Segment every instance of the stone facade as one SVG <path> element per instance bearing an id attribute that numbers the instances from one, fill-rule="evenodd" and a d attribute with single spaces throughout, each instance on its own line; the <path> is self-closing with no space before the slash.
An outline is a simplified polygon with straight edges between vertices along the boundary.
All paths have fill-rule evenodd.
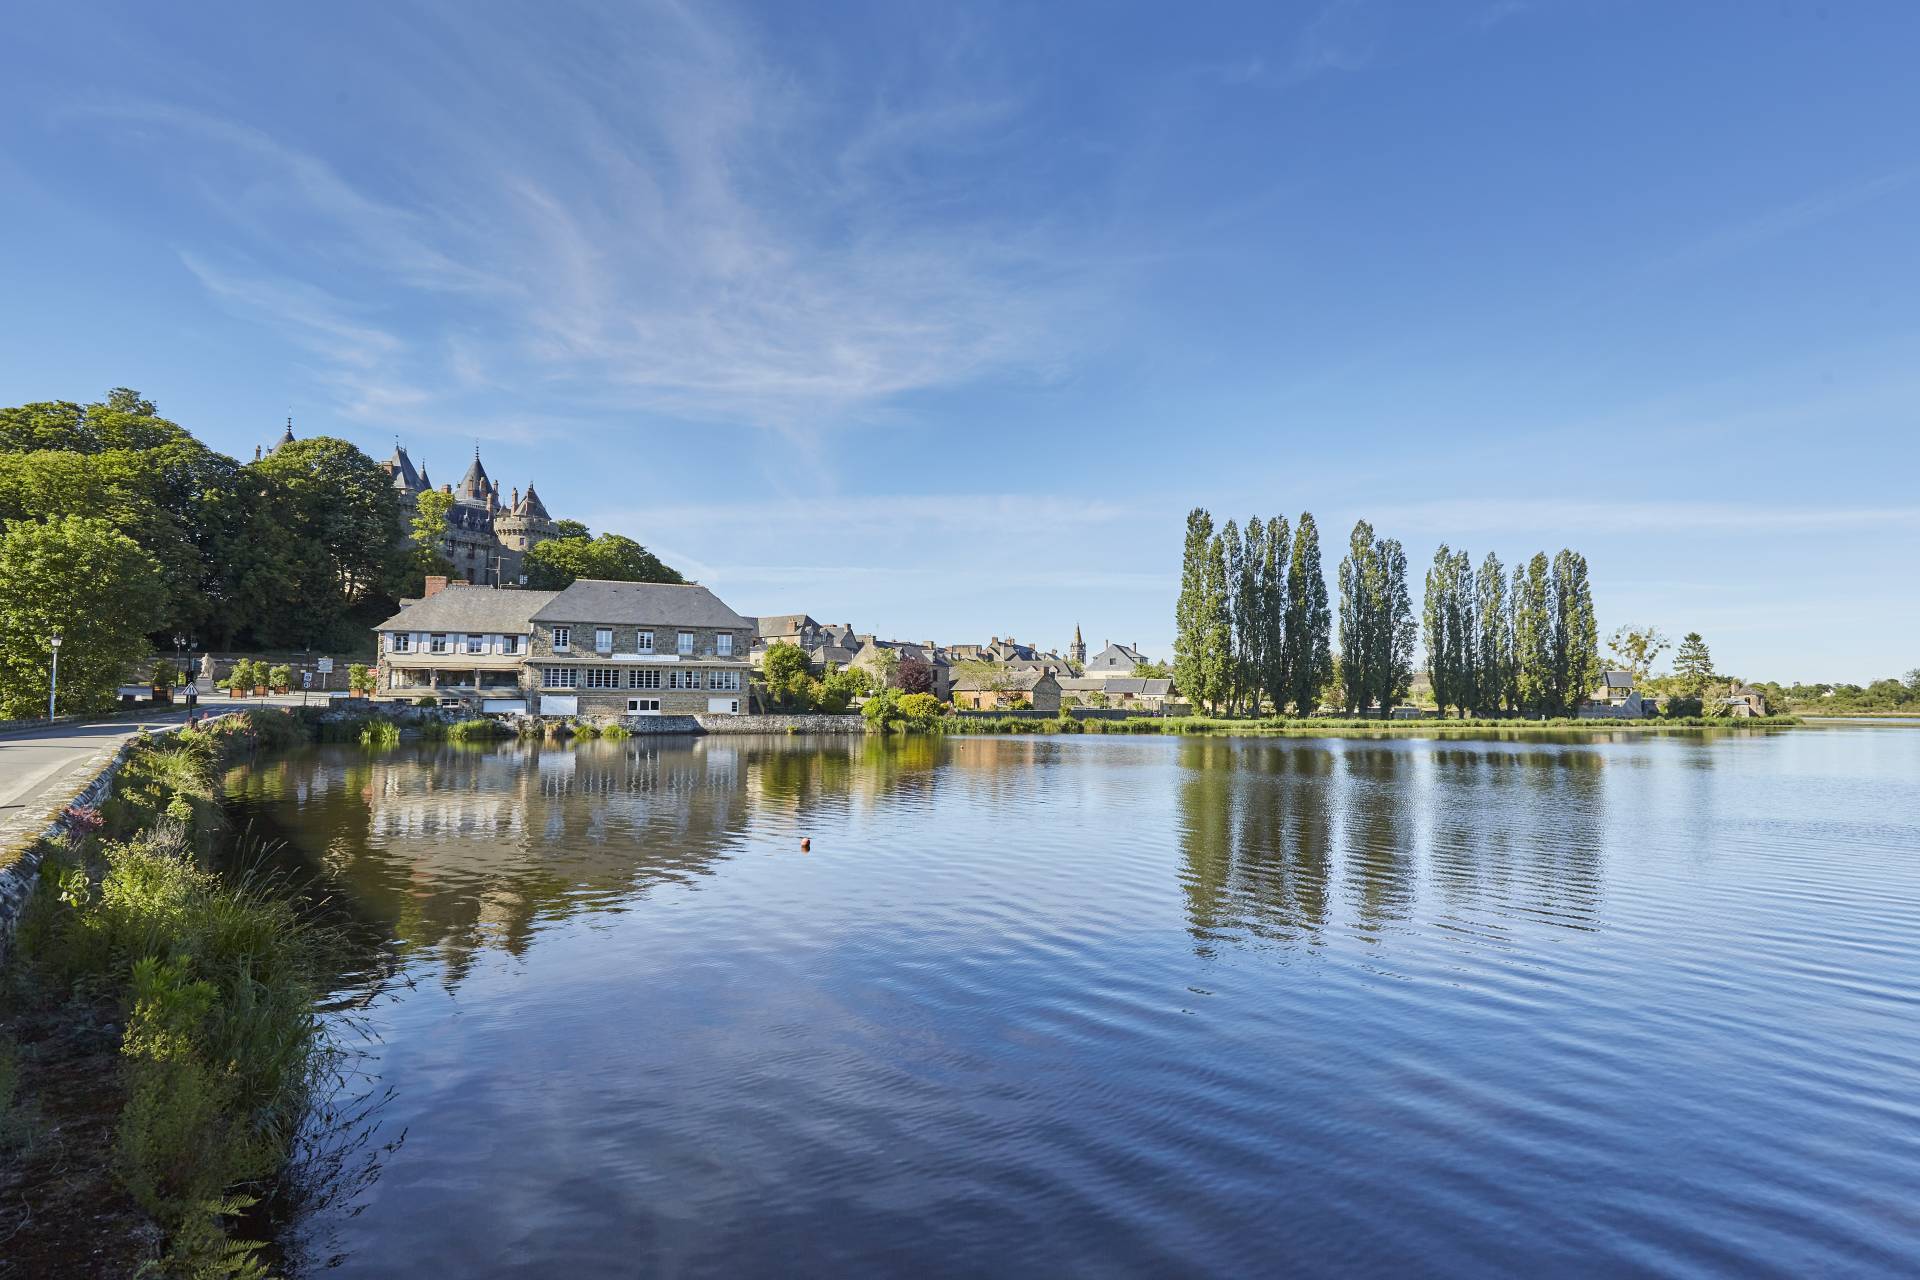
<path id="1" fill-rule="evenodd" d="M 488 474 L 477 451 L 459 486 L 443 485 L 440 491 L 454 499 L 447 516 L 448 532 L 439 549 L 461 577 L 475 585 L 514 585 L 522 583 L 524 554 L 541 542 L 556 536 L 557 527 L 530 483 L 523 496 L 517 487 L 506 495 Z M 403 536 L 409 528 L 422 494 L 433 488 L 424 465 L 416 468 L 405 449 L 396 445 L 394 453 L 382 466 L 391 479 L 399 504 Z"/>

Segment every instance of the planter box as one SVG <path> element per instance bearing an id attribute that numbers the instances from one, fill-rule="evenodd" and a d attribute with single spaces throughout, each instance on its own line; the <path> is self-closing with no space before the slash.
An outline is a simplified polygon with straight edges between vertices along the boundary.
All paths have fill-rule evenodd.
<path id="1" fill-rule="evenodd" d="M 227 691 L 230 699 L 238 699 L 243 697 L 244 691 L 230 687 Z"/>
<path id="2" fill-rule="evenodd" d="M 355 689 L 349 691 L 349 698 L 364 699 L 369 696 L 365 690 Z"/>
<path id="3" fill-rule="evenodd" d="M 255 687 L 253 691 L 254 696 L 263 697 L 267 695 L 268 691 L 267 686 L 261 685 Z"/>
<path id="4" fill-rule="evenodd" d="M 273 687 L 273 692 L 277 695 L 284 695 L 288 693 L 289 686 L 283 685 Z"/>

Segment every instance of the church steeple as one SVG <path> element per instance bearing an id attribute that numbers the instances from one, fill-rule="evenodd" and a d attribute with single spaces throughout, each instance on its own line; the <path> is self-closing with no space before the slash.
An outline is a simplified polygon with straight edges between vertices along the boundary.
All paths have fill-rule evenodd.
<path id="1" fill-rule="evenodd" d="M 1080 626 L 1076 621 L 1073 639 L 1070 649 L 1069 657 L 1075 662 L 1084 665 L 1086 658 L 1086 646 L 1082 637 Z"/>

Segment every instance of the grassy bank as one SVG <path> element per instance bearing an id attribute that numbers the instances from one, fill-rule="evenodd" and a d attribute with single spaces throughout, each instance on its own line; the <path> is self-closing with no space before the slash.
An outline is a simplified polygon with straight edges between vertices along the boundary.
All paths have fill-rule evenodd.
<path id="1" fill-rule="evenodd" d="M 1781 716 L 1738 720 L 1726 718 L 1592 719 L 1557 718 L 1542 720 L 1507 719 L 1407 720 L 1304 718 L 1133 717 L 1125 719 L 1089 719 L 1004 716 L 972 718 L 955 716 L 938 723 L 945 732 L 960 734 L 1200 734 L 1315 737 L 1330 736 L 1392 736 L 1409 737 L 1470 736 L 1491 731 L 1527 733 L 1602 733 L 1621 729 L 1670 730 L 1784 727 L 1802 723 L 1797 717 Z"/>
<path id="2" fill-rule="evenodd" d="M 207 869 L 208 856 L 223 836 L 219 778 L 224 765 L 249 752 L 292 744 L 309 736 L 305 721 L 284 712 L 256 711 L 226 717 L 208 728 L 137 741 L 99 810 L 68 810 L 65 835 L 45 850 L 39 889 L 23 920 L 1 994 L 15 1043 L 0 1047 L 0 1137 L 7 1188 L 36 1209 L 14 1232 L 8 1251 L 42 1274 L 93 1272 L 202 1277 L 263 1275 L 259 1243 L 232 1237 L 234 1219 L 261 1195 L 286 1160 L 333 1052 L 313 1011 L 314 983 L 330 938 L 274 885 L 228 883 Z M 100 1250 L 116 1260 L 101 1272 Z"/>

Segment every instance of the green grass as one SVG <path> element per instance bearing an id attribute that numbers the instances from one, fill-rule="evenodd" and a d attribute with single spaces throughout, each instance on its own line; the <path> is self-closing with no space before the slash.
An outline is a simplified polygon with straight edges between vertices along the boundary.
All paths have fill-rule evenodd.
<path id="1" fill-rule="evenodd" d="M 1777 716 L 1745 720 L 1695 717 L 1628 720 L 1559 718 L 1543 720 L 1506 719 L 1390 720 L 1354 718 L 1278 718 L 1244 719 L 1213 717 L 1050 718 L 999 716 L 995 717 L 954 717 L 941 723 L 945 732 L 967 734 L 1077 733 L 1096 734 L 1206 734 L 1278 736 L 1421 736 L 1474 735 L 1489 732 L 1602 732 L 1620 729 L 1657 730 L 1784 727 L 1802 723 L 1797 717 Z"/>
<path id="2" fill-rule="evenodd" d="M 218 810 L 220 764 L 231 755 L 306 729 L 305 723 L 267 711 L 261 723 L 222 720 L 203 733 L 136 742 L 118 776 L 99 831 L 51 849 L 18 935 L 21 977 L 40 991 L 78 996 L 77 1010 L 103 1000 L 118 1005 L 124 1025 L 119 1072 L 99 1084 L 121 1094 L 112 1161 L 114 1174 L 165 1237 L 164 1275 L 264 1276 L 257 1243 L 230 1238 L 231 1219 L 251 1203 L 247 1193 L 286 1162 L 319 1082 L 337 1056 L 314 1012 L 315 979 L 333 935 L 311 923 L 277 885 L 259 882 L 228 883 L 203 866 L 201 806 Z M 16 1074 L 8 1057 L 0 1063 L 0 1094 L 11 1095 Z M 0 1099 L 0 1128 L 18 1104 Z"/>
<path id="3" fill-rule="evenodd" d="M 390 748 L 397 745 L 401 738 L 400 729 L 393 721 L 382 718 L 377 718 L 369 720 L 359 728 L 358 741 L 362 746 L 378 749 Z"/>
<path id="4" fill-rule="evenodd" d="M 457 743 L 485 742 L 508 736 L 508 732 L 500 722 L 484 717 L 479 717 L 461 721 L 446 728 L 445 737 L 447 741 Z"/>

